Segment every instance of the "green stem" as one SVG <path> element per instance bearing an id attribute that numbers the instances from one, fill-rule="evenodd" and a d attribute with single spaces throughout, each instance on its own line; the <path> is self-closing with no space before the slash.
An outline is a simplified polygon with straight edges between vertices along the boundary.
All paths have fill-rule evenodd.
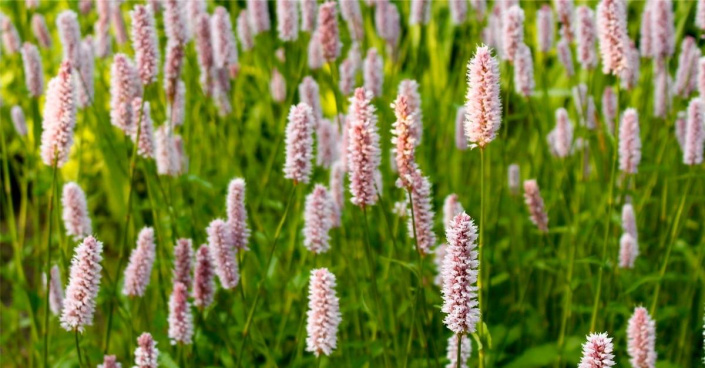
<path id="1" fill-rule="evenodd" d="M 481 311 L 484 311 L 483 306 L 483 294 L 482 289 L 484 285 L 482 269 L 484 268 L 484 232 L 485 194 L 485 152 L 484 147 L 480 149 L 481 159 L 481 173 L 480 177 L 481 181 L 480 215 L 479 234 L 480 260 L 478 269 L 479 273 L 478 282 L 478 305 Z M 479 367 L 484 368 L 485 352 L 484 345 L 482 341 L 484 333 L 484 326 L 483 317 L 481 313 L 479 323 L 479 338 L 480 342 L 478 351 L 479 357 Z M 458 348 L 460 349 L 460 344 Z"/>
<path id="2" fill-rule="evenodd" d="M 83 365 L 83 361 L 82 359 L 80 345 L 79 338 L 79 334 L 78 329 L 75 329 L 75 341 L 76 349 L 78 356 L 79 367 L 81 367 Z"/>
<path id="3" fill-rule="evenodd" d="M 50 191 L 48 213 L 47 217 L 48 221 L 47 252 L 44 272 L 48 279 L 49 278 L 51 257 L 51 245 L 52 225 L 53 223 L 52 218 L 54 198 L 54 194 L 56 185 L 58 168 L 57 167 L 58 157 L 54 159 L 54 163 L 52 166 L 52 183 Z M 49 367 L 48 363 L 49 325 L 49 297 L 47 295 L 44 314 L 44 347 L 43 356 L 44 368 Z M 47 288 L 47 293 L 48 295 L 48 286 Z"/>
<path id="4" fill-rule="evenodd" d="M 462 334 L 457 334 L 457 341 L 456 364 L 456 368 L 461 368 L 461 360 L 462 340 Z"/>

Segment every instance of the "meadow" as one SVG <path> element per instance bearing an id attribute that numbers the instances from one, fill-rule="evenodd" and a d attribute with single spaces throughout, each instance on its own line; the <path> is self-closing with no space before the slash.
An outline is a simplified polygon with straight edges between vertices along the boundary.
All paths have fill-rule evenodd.
<path id="1" fill-rule="evenodd" d="M 511 1 L 281 0 L 19 1 L 0 1 L 0 140 L 2 151 L 0 219 L 0 366 L 5 367 L 196 367 L 660 367 L 698 367 L 705 363 L 705 167 L 703 160 L 705 129 L 705 1 Z"/>

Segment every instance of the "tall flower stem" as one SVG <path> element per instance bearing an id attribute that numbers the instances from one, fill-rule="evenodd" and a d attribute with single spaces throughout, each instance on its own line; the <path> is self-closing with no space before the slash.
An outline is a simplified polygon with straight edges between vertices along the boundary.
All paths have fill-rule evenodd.
<path id="1" fill-rule="evenodd" d="M 462 340 L 462 334 L 457 334 L 457 341 L 456 364 L 456 368 L 461 368 L 461 360 Z"/>
<path id="2" fill-rule="evenodd" d="M 79 366 L 80 368 L 83 364 L 83 360 L 82 359 L 80 345 L 78 328 L 77 330 L 74 330 L 75 334 L 75 341 L 76 349 L 78 356 L 78 360 Z"/>
<path id="3" fill-rule="evenodd" d="M 47 215 L 48 223 L 47 248 L 46 251 L 46 260 L 44 270 L 44 272 L 49 278 L 51 257 L 51 240 L 53 219 L 52 217 L 54 205 L 54 196 L 56 188 L 57 174 L 58 169 L 57 166 L 58 158 L 55 152 L 55 158 L 52 167 L 53 174 L 52 175 L 52 183 L 50 191 Z M 49 327 L 49 305 L 48 286 L 47 289 L 47 295 L 44 313 L 44 347 L 43 356 L 44 368 L 49 367 L 48 363 Z"/>
<path id="4" fill-rule="evenodd" d="M 265 274 L 259 282 L 253 303 L 248 313 L 247 318 L 242 334 L 242 343 L 239 352 L 238 365 L 236 366 L 240 367 L 242 362 L 242 357 L 244 354 L 244 350 L 249 334 L 249 329 L 253 319 L 254 313 L 257 307 L 267 274 L 271 264 L 276 248 L 277 242 L 280 236 L 284 224 L 287 218 L 291 204 L 297 187 L 293 185 L 285 208 L 285 211 L 276 229 L 267 263 L 263 269 Z"/>
<path id="5" fill-rule="evenodd" d="M 382 313 L 383 309 L 380 300 L 377 285 L 377 275 L 370 242 L 370 235 L 367 216 L 367 207 L 362 207 L 364 222 L 363 220 L 365 235 L 365 246 L 366 256 L 370 270 L 371 280 L 370 278 L 373 295 L 378 313 L 378 317 L 382 317 Z M 383 327 L 384 320 L 383 318 L 379 318 L 382 322 L 380 327 L 382 336 L 383 356 L 385 364 L 385 368 L 389 366 L 387 353 L 386 339 Z"/>
<path id="6" fill-rule="evenodd" d="M 484 284 L 483 280 L 484 258 L 485 248 L 484 230 L 485 220 L 484 221 L 485 212 L 485 148 L 480 148 L 481 162 L 481 168 L 480 213 L 479 236 L 479 242 L 480 252 L 479 256 L 480 260 L 478 269 L 479 273 L 478 282 L 478 305 L 481 311 L 484 311 L 483 304 L 483 294 L 482 289 Z M 482 341 L 484 333 L 484 325 L 483 316 L 481 312 L 478 324 L 479 326 L 479 339 L 480 343 L 478 348 L 479 360 L 479 367 L 484 368 L 485 352 L 484 345 Z M 458 350 L 460 350 L 460 343 L 458 346 Z"/>

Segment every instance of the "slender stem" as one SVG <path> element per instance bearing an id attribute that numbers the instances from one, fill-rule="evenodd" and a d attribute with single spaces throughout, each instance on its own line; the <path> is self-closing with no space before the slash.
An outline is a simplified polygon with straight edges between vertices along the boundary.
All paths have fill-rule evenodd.
<path id="1" fill-rule="evenodd" d="M 456 364 L 456 368 L 461 368 L 461 362 L 462 338 L 462 334 L 457 334 L 457 341 Z"/>
<path id="2" fill-rule="evenodd" d="M 81 367 L 83 365 L 83 361 L 82 359 L 80 345 L 79 334 L 78 329 L 75 329 L 75 341 L 76 349 L 78 356 L 79 367 Z"/>
<path id="3" fill-rule="evenodd" d="M 48 224 L 47 249 L 46 261 L 44 271 L 48 278 L 50 273 L 51 251 L 51 244 L 52 226 L 53 222 L 52 218 L 54 198 L 54 193 L 56 188 L 57 174 L 58 169 L 57 168 L 58 158 L 55 154 L 54 164 L 52 166 L 52 185 L 51 185 L 48 208 L 48 216 L 47 214 Z M 48 347 L 49 341 L 48 337 L 49 333 L 49 297 L 47 295 L 44 314 L 44 349 L 43 354 L 44 368 L 49 367 L 48 362 Z M 48 295 L 48 286 L 47 288 L 47 293 Z"/>
<path id="4" fill-rule="evenodd" d="M 484 267 L 484 229 L 485 197 L 484 193 L 485 189 L 485 152 L 484 148 L 480 148 L 481 162 L 481 184 L 480 215 L 479 234 L 480 260 L 478 269 L 479 273 L 478 282 L 478 304 L 481 311 L 484 311 L 482 301 L 483 303 L 483 294 L 482 289 L 484 284 L 483 279 L 483 274 L 482 270 Z M 482 340 L 484 333 L 484 324 L 482 314 L 480 314 L 480 319 L 478 323 L 479 327 L 479 339 L 481 343 L 479 345 L 479 367 L 482 368 L 484 367 L 485 354 L 484 347 Z"/>

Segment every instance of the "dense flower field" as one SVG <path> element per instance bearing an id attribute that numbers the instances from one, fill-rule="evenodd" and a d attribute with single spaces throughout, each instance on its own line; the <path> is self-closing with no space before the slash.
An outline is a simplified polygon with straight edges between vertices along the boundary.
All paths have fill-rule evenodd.
<path id="1" fill-rule="evenodd" d="M 653 368 L 694 367 L 703 365 L 705 287 L 705 97 L 705 0 L 689 1 L 346 0 L 147 0 L 12 1 L 0 2 L 0 136 L 2 152 L 0 219 L 0 367 L 506 367 Z"/>

